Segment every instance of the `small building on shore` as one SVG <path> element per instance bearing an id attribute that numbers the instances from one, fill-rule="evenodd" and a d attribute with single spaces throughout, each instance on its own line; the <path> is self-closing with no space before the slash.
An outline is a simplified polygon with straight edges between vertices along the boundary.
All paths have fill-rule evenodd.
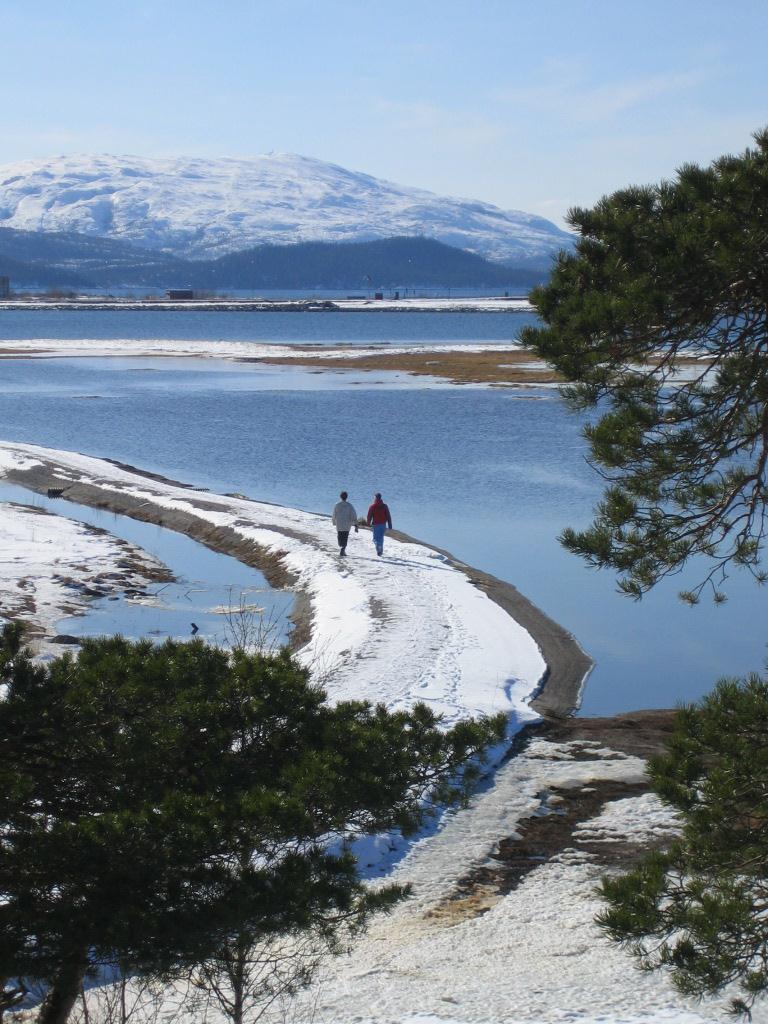
<path id="1" fill-rule="evenodd" d="M 0 275 L 0 299 L 6 299 L 10 297 L 10 278 L 7 276 Z"/>
<path id="2" fill-rule="evenodd" d="M 176 301 L 193 300 L 195 297 L 195 293 L 193 289 L 169 289 L 166 293 L 168 299 L 172 301 Z"/>

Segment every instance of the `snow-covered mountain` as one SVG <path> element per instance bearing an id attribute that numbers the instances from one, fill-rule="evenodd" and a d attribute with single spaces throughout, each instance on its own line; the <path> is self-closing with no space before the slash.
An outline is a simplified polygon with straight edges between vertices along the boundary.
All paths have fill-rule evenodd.
<path id="1" fill-rule="evenodd" d="M 0 226 L 31 231 L 69 231 L 121 240 L 191 258 L 208 258 L 266 243 L 291 243 L 307 241 L 359 241 L 401 235 L 424 235 L 504 263 L 546 263 L 552 254 L 571 244 L 571 236 L 544 218 L 475 201 L 443 197 L 424 190 L 402 186 L 318 160 L 292 154 L 273 154 L 244 158 L 196 159 L 151 159 L 132 157 L 73 155 L 44 160 L 31 160 L 0 166 Z"/>

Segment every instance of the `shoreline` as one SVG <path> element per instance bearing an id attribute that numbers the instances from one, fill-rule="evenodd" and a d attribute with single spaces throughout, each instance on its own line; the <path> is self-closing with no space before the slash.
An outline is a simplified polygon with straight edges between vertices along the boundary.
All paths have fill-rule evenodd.
<path id="1" fill-rule="evenodd" d="M 47 309 L 62 310 L 132 311 L 249 312 L 307 312 L 311 313 L 340 312 L 472 312 L 529 313 L 534 309 L 525 296 L 489 296 L 446 298 L 342 298 L 266 299 L 262 298 L 240 299 L 132 299 L 78 296 L 71 298 L 46 298 L 41 296 L 22 299 L 5 299 L 0 302 L 0 310 L 38 311 Z"/>
<path id="2" fill-rule="evenodd" d="M 68 497 L 81 504 L 109 510 L 184 533 L 213 550 L 230 555 L 263 572 L 271 586 L 292 590 L 297 597 L 292 617 L 295 624 L 292 647 L 305 647 L 311 640 L 312 609 L 310 596 L 280 554 L 244 537 L 241 532 L 226 524 L 214 525 L 198 513 L 222 508 L 217 499 L 236 498 L 238 502 L 258 503 L 241 495 L 208 496 L 207 491 L 112 461 L 108 463 L 143 480 L 183 489 L 185 500 L 193 509 L 169 508 L 142 495 L 127 493 L 119 487 L 72 479 L 68 468 L 49 460 L 39 464 L 5 470 L 4 476 L 10 481 L 42 494 L 51 486 L 64 488 Z M 393 541 L 428 549 L 445 564 L 463 576 L 529 636 L 540 652 L 544 666 L 533 695 L 529 695 L 526 704 L 545 719 L 558 720 L 566 717 L 578 706 L 583 686 L 594 664 L 570 634 L 524 597 L 513 585 L 467 565 L 447 552 L 393 530 Z M 272 506 L 277 514 L 286 511 L 282 506 Z"/>
<path id="3" fill-rule="evenodd" d="M 299 368 L 316 373 L 342 372 L 407 374 L 411 378 L 423 377 L 456 385 L 469 384 L 494 387 L 557 388 L 565 382 L 531 351 L 514 342 L 488 343 L 455 343 L 382 346 L 374 344 L 333 346 L 252 342 L 230 342 L 114 339 L 108 340 L 59 340 L 39 338 L 0 340 L 0 359 L 103 358 L 171 358 L 216 359 L 253 365 Z"/>

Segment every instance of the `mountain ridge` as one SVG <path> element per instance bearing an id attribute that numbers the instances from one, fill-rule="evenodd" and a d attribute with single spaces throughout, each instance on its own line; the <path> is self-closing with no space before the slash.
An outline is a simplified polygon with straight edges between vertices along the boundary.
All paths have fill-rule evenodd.
<path id="1" fill-rule="evenodd" d="M 541 270 L 558 250 L 571 246 L 573 237 L 542 217 L 514 210 L 504 210 L 482 201 L 439 196 L 426 190 L 401 185 L 305 156 L 276 153 L 245 158 L 149 158 L 78 154 L 43 160 L 29 160 L 0 166 L 0 226 L 21 230 L 67 232 L 124 241 L 189 259 L 206 259 L 262 245 L 320 241 L 359 242 L 398 236 L 422 235 L 501 263 L 530 264 Z"/>

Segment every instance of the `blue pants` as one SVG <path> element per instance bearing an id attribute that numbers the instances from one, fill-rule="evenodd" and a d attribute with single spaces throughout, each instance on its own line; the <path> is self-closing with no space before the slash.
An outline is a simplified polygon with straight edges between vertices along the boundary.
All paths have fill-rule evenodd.
<path id="1" fill-rule="evenodd" d="M 374 524 L 372 528 L 373 534 L 373 541 L 378 554 L 383 553 L 383 545 L 386 528 L 386 524 Z"/>

